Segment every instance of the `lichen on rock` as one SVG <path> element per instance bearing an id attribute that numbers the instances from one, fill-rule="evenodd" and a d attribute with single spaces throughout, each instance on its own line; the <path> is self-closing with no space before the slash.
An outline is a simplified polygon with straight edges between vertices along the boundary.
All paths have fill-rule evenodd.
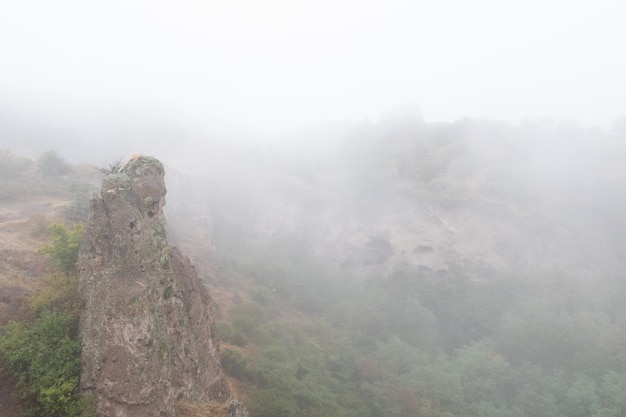
<path id="1" fill-rule="evenodd" d="M 176 401 L 196 402 L 226 401 L 231 397 L 218 359 L 218 343 L 216 338 L 211 299 L 190 262 L 168 243 L 163 212 L 166 192 L 163 164 L 153 157 L 140 156 L 132 159 L 115 172 L 105 176 L 100 194 L 91 198 L 89 219 L 80 253 L 80 273 L 79 290 L 85 304 L 80 327 L 83 344 L 81 363 L 81 389 L 98 397 L 98 415 L 122 417 L 175 416 Z"/>

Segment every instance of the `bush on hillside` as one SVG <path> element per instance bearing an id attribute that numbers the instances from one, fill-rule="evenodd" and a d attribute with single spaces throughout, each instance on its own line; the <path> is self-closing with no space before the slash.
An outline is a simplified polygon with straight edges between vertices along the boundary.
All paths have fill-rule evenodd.
<path id="1" fill-rule="evenodd" d="M 52 244 L 48 245 L 41 249 L 40 253 L 50 255 L 52 259 L 57 265 L 62 272 L 68 275 L 76 271 L 76 266 L 78 259 L 78 254 L 83 235 L 84 227 L 82 223 L 78 223 L 71 232 L 62 225 L 57 223 L 50 226 L 49 231 L 52 237 Z"/>
<path id="2" fill-rule="evenodd" d="M 70 168 L 69 164 L 62 159 L 55 151 L 48 151 L 41 156 L 37 161 L 37 167 L 39 171 L 43 176 L 48 177 L 57 177 L 65 175 L 70 172 Z"/>
<path id="3" fill-rule="evenodd" d="M 77 289 L 76 261 L 83 229 L 82 224 L 77 224 L 71 232 L 62 225 L 56 224 L 50 227 L 54 242 L 41 250 L 50 255 L 59 267 L 59 272 L 45 279 L 41 288 L 27 300 L 21 321 L 12 322 L 0 329 L 0 370 L 4 373 L 9 374 L 16 380 L 15 395 L 20 399 L 28 415 L 47 417 L 67 417 L 94 416 L 95 403 L 93 398 L 81 396 L 78 390 L 80 370 L 81 343 L 78 332 L 78 324 L 82 306 Z"/>
<path id="4" fill-rule="evenodd" d="M 15 377 L 20 398 L 29 404 L 29 411 L 42 417 L 81 416 L 81 407 L 77 392 L 80 367 L 80 341 L 76 336 L 78 322 L 75 316 L 62 312 L 45 311 L 37 320 L 12 323 L 6 326 L 0 338 L 0 365 Z"/>
<path id="5" fill-rule="evenodd" d="M 28 159 L 20 157 L 13 155 L 10 151 L 6 150 L 0 150 L 0 177 L 5 178 L 14 178 L 24 173 L 29 167 L 31 163 Z"/>
<path id="6" fill-rule="evenodd" d="M 247 360 L 243 354 L 238 348 L 232 347 L 226 347 L 221 350 L 220 355 L 221 364 L 225 372 L 229 373 L 228 374 L 237 378 L 243 378 L 246 376 L 247 366 Z"/>

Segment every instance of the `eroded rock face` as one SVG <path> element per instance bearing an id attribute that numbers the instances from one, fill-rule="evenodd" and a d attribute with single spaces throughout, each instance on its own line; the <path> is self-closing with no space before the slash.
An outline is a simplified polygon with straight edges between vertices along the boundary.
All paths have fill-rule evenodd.
<path id="1" fill-rule="evenodd" d="M 80 293 L 87 306 L 81 320 L 81 330 L 83 342 L 81 388 L 97 395 L 99 415 L 113 417 L 174 416 L 176 401 L 201 402 L 228 400 L 229 394 L 217 356 L 218 350 L 210 298 L 189 261 L 169 245 L 164 225 L 163 207 L 165 203 L 164 167 L 159 161 L 151 157 L 136 157 L 104 179 L 101 194 L 91 200 L 90 216 L 80 254 Z"/>

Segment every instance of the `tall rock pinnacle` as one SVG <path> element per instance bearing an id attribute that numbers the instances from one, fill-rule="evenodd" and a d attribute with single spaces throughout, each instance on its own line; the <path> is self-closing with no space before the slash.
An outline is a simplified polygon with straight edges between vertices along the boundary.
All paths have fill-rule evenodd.
<path id="1" fill-rule="evenodd" d="M 80 276 L 79 291 L 85 303 L 85 310 L 81 319 L 81 334 L 83 342 L 81 384 L 83 390 L 98 397 L 98 415 L 121 417 L 174 416 L 176 401 L 195 402 L 225 401 L 231 397 L 219 363 L 210 298 L 189 261 L 168 243 L 162 208 L 165 203 L 164 167 L 156 158 L 141 156 L 132 159 L 104 179 L 100 195 L 92 198 L 89 219 L 80 253 Z"/>

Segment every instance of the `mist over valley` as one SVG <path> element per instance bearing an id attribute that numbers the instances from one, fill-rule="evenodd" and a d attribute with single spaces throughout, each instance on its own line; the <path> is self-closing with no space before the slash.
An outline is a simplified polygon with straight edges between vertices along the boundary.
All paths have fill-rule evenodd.
<path id="1" fill-rule="evenodd" d="M 203 417 L 527 417 L 620 417 L 626 415 L 626 125 L 623 45 L 626 40 L 620 3 L 608 0 L 587 4 L 532 0 L 517 5 L 484 0 L 470 4 L 453 0 L 430 4 L 390 1 L 292 3 L 279 0 L 264 2 L 110 2 L 98 6 L 66 0 L 53 4 L 29 0 L 0 7 L 0 416 Z"/>

